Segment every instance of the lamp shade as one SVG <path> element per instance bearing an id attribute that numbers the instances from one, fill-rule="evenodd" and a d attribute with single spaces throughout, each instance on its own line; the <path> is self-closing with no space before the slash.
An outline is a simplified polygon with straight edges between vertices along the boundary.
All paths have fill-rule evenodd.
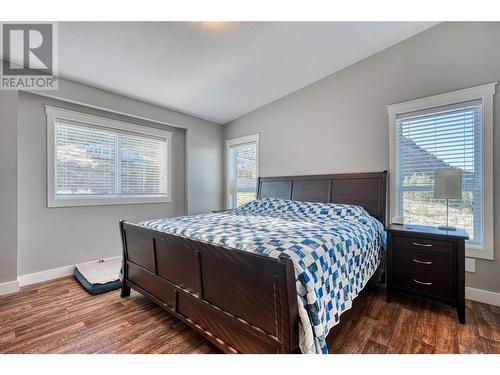
<path id="1" fill-rule="evenodd" d="M 434 198 L 439 199 L 462 199 L 462 169 L 448 169 L 446 170 L 436 170 L 434 177 Z"/>

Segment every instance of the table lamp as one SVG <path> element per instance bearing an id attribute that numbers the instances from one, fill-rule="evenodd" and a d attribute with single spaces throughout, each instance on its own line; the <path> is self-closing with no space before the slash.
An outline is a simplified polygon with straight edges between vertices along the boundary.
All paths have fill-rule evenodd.
<path id="1" fill-rule="evenodd" d="M 456 230 L 456 228 L 449 225 L 449 207 L 448 203 L 449 199 L 462 199 L 462 169 L 447 169 L 445 170 L 436 170 L 434 176 L 434 199 L 446 199 L 446 226 L 440 226 L 439 229 L 448 230 Z"/>

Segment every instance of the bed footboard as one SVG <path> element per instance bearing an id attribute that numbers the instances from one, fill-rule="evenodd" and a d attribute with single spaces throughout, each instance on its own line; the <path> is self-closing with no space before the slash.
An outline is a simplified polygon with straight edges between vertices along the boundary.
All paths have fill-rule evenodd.
<path id="1" fill-rule="evenodd" d="M 120 226 L 124 257 L 122 297 L 128 296 L 131 288 L 146 296 L 189 325 L 223 351 L 231 353 L 289 353 L 298 351 L 298 320 L 294 270 L 291 260 L 280 260 L 232 249 L 224 248 L 164 233 L 121 221 Z"/>

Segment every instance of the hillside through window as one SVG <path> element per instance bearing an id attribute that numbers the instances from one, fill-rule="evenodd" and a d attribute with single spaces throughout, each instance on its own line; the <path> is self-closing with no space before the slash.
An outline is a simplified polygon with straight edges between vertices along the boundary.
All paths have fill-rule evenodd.
<path id="1" fill-rule="evenodd" d="M 48 154 L 49 206 L 94 205 L 98 204 L 143 203 L 168 201 L 170 180 L 169 176 L 170 142 L 171 133 L 165 131 L 73 112 L 54 109 L 48 111 Z"/>
<path id="2" fill-rule="evenodd" d="M 470 243 L 480 244 L 482 240 L 482 215 L 483 207 L 482 186 L 483 176 L 482 153 L 482 100 L 465 102 L 396 116 L 397 158 L 397 173 L 398 215 L 404 217 L 405 223 L 437 226 L 446 224 L 446 200 L 434 199 L 434 171 L 441 169 L 460 169 L 462 173 L 462 199 L 449 201 L 449 216 L 450 224 L 465 229 L 470 237 Z"/>

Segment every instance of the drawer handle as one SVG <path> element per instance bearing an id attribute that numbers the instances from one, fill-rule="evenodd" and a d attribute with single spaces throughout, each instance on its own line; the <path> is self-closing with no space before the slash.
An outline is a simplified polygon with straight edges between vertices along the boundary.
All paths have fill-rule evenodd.
<path id="1" fill-rule="evenodd" d="M 428 265 L 432 265 L 432 261 L 423 261 L 416 259 L 412 259 L 412 261 L 416 263 Z"/>
<path id="2" fill-rule="evenodd" d="M 430 286 L 432 285 L 432 282 L 423 282 L 416 279 L 413 279 L 414 282 L 420 284 Z"/>
<path id="3" fill-rule="evenodd" d="M 413 245 L 424 247 L 432 247 L 432 244 L 424 244 L 416 242 L 413 242 Z"/>

